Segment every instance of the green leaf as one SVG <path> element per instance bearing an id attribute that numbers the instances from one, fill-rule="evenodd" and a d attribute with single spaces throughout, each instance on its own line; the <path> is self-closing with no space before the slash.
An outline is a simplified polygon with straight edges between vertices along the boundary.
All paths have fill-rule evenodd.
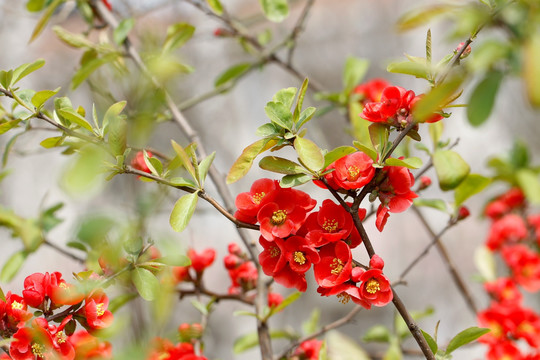
<path id="1" fill-rule="evenodd" d="M 179 232 L 183 231 L 187 226 L 195 210 L 197 204 L 198 198 L 198 191 L 191 194 L 183 195 L 175 204 L 170 216 L 170 224 L 174 231 Z"/>
<path id="2" fill-rule="evenodd" d="M 274 310 L 275 313 L 279 312 L 286 308 L 286 307 L 290 305 L 299 299 L 302 295 L 302 293 L 300 292 L 294 292 L 285 298 L 280 305 L 277 306 Z"/>
<path id="3" fill-rule="evenodd" d="M 27 132 L 19 132 L 11 137 L 6 144 L 4 150 L 2 157 L 2 168 L 4 168 L 7 164 L 10 152 L 19 136 L 26 133 Z"/>
<path id="4" fill-rule="evenodd" d="M 13 70 L 5 71 L 1 70 L 3 71 L 0 71 L 0 85 L 1 85 L 6 89 L 8 89 L 11 85 L 11 84 L 13 77 Z"/>
<path id="5" fill-rule="evenodd" d="M 302 163 L 309 169 L 313 171 L 317 171 L 322 170 L 325 162 L 323 154 L 321 149 L 313 142 L 307 139 L 297 136 L 294 141 L 294 147 Z"/>
<path id="6" fill-rule="evenodd" d="M 28 255 L 28 252 L 23 250 L 24 251 L 19 251 L 15 253 L 7 260 L 2 269 L 0 273 L 0 281 L 4 283 L 10 282 L 16 275 L 24 263 Z"/>
<path id="7" fill-rule="evenodd" d="M 171 143 L 174 150 L 178 156 L 178 157 L 182 162 L 183 165 L 188 172 L 197 183 L 199 183 L 198 174 L 195 170 L 195 169 L 188 155 L 184 149 L 178 144 L 173 140 L 171 140 Z"/>
<path id="8" fill-rule="evenodd" d="M 119 45 L 123 43 L 127 37 L 129 33 L 133 27 L 136 21 L 132 18 L 127 18 L 122 20 L 114 30 L 113 33 L 113 39 L 115 43 Z"/>
<path id="9" fill-rule="evenodd" d="M 532 33 L 525 42 L 523 60 L 523 78 L 525 82 L 528 97 L 531 104 L 536 107 L 540 107 L 540 87 L 537 85 L 540 84 L 540 68 L 538 65 L 538 59 L 540 59 L 540 30 L 536 29 L 536 31 L 533 30 Z"/>
<path id="10" fill-rule="evenodd" d="M 36 25 L 34 29 L 30 39 L 29 42 L 30 43 L 38 37 L 43 30 L 56 9 L 59 5 L 66 1 L 67 0 L 55 0 L 50 3 L 42 16 Z"/>
<path id="11" fill-rule="evenodd" d="M 455 190 L 454 196 L 455 202 L 455 208 L 459 207 L 465 200 L 474 195 L 480 192 L 485 188 L 491 183 L 490 179 L 480 175 L 476 174 L 469 174 L 459 186 Z"/>
<path id="12" fill-rule="evenodd" d="M 311 175 L 303 174 L 298 174 L 294 175 L 287 175 L 282 178 L 280 182 L 280 186 L 283 188 L 288 188 L 298 186 L 313 180 L 313 178 Z"/>
<path id="13" fill-rule="evenodd" d="M 137 294 L 131 293 L 125 293 L 127 294 L 122 294 L 117 296 L 110 301 L 108 307 L 106 308 L 114 314 L 118 309 L 119 309 L 126 304 L 132 300 L 136 299 L 138 297 Z"/>
<path id="14" fill-rule="evenodd" d="M 423 330 L 421 330 L 422 334 L 424 337 L 427 343 L 433 354 L 436 354 L 438 350 L 438 346 L 436 342 L 431 335 L 426 332 Z"/>
<path id="15" fill-rule="evenodd" d="M 216 153 L 215 151 L 212 153 L 200 162 L 198 170 L 199 174 L 199 178 L 201 183 L 201 187 L 204 187 L 204 182 L 208 173 L 209 169 L 211 166 L 215 158 Z"/>
<path id="16" fill-rule="evenodd" d="M 436 150 L 444 129 L 444 123 L 443 121 L 439 121 L 434 123 L 430 123 L 428 127 L 429 134 L 432 140 L 434 146 L 432 148 Z"/>
<path id="17" fill-rule="evenodd" d="M 235 317 L 242 316 L 249 316 L 253 317 L 258 318 L 257 314 L 254 313 L 250 311 L 242 310 L 236 310 L 238 311 L 234 311 L 232 315 Z"/>
<path id="18" fill-rule="evenodd" d="M 428 79 L 429 72 L 429 68 L 424 64 L 417 63 L 417 62 L 404 61 L 402 62 L 396 62 L 392 63 L 387 66 L 387 71 L 393 73 L 399 73 L 403 74 L 412 75 L 418 78 Z"/>
<path id="19" fill-rule="evenodd" d="M 279 132 L 279 131 L 273 123 L 265 123 L 256 130 L 256 135 L 260 137 L 265 137 L 274 136 L 280 133 Z"/>
<path id="20" fill-rule="evenodd" d="M 218 15 L 221 15 L 223 12 L 223 7 L 220 1 L 218 0 L 207 0 L 207 3 L 212 10 L 212 11 Z"/>
<path id="21" fill-rule="evenodd" d="M 490 329 L 484 328 L 475 327 L 471 327 L 464 330 L 456 335 L 455 337 L 451 339 L 446 349 L 445 354 L 451 354 L 455 350 L 460 347 L 478 339 L 481 336 L 490 332 Z"/>
<path id="22" fill-rule="evenodd" d="M 459 154 L 451 150 L 436 150 L 434 153 L 432 158 L 439 182 L 440 188 L 444 191 L 455 189 L 466 178 L 470 171 L 469 165 L 463 160 Z"/>
<path id="23" fill-rule="evenodd" d="M 89 40 L 84 35 L 76 33 L 72 33 L 68 31 L 60 26 L 54 26 L 52 29 L 60 40 L 64 42 L 67 45 L 76 48 L 82 48 L 93 49 L 97 46 Z"/>
<path id="24" fill-rule="evenodd" d="M 104 124 L 106 118 L 107 126 L 108 138 L 109 146 L 114 155 L 123 155 L 126 149 L 127 145 L 127 137 L 128 127 L 127 122 L 124 116 L 115 116 L 110 112 L 112 107 L 107 111 L 104 120 Z M 111 111 L 114 112 L 114 109 Z"/>
<path id="25" fill-rule="evenodd" d="M 529 151 L 525 143 L 520 141 L 516 141 L 513 146 L 510 152 L 510 162 L 515 169 L 523 168 L 529 166 L 529 162 L 530 158 Z"/>
<path id="26" fill-rule="evenodd" d="M 195 300 L 192 300 L 191 302 L 194 307 L 202 314 L 204 315 L 208 315 L 208 308 L 204 304 L 199 301 Z"/>
<path id="27" fill-rule="evenodd" d="M 287 0 L 260 0 L 263 11 L 265 15 L 270 21 L 277 22 L 281 22 L 287 17 L 289 13 L 289 9 Z"/>
<path id="28" fill-rule="evenodd" d="M 365 59 L 358 58 L 352 57 L 348 57 L 346 61 L 343 73 L 343 80 L 344 92 L 348 94 L 355 86 L 359 84 L 364 77 L 368 69 L 369 65 L 369 61 Z"/>
<path id="29" fill-rule="evenodd" d="M 446 202 L 440 199 L 430 199 L 418 198 L 413 200 L 413 202 L 415 206 L 422 206 L 429 207 L 445 212 L 448 212 Z"/>
<path id="30" fill-rule="evenodd" d="M 369 355 L 354 341 L 350 338 L 344 334 L 335 330 L 333 330 L 327 333 L 326 337 L 328 352 L 332 360 L 370 360 Z"/>
<path id="31" fill-rule="evenodd" d="M 363 342 L 378 342 L 389 343 L 392 335 L 390 332 L 390 330 L 386 327 L 382 325 L 376 325 L 368 329 L 368 330 L 362 338 Z"/>
<path id="32" fill-rule="evenodd" d="M 169 184 L 170 183 L 174 186 L 183 186 L 192 188 L 196 189 L 197 188 L 197 184 L 196 184 L 191 180 L 186 179 L 181 177 L 174 177 L 169 180 Z"/>
<path id="33" fill-rule="evenodd" d="M 14 120 L 8 121 L 0 124 L 0 135 L 5 133 L 10 130 L 16 127 L 20 123 L 21 119 L 16 119 Z"/>
<path id="34" fill-rule="evenodd" d="M 540 188 L 539 175 L 533 171 L 529 169 L 519 169 L 516 174 L 516 179 L 520 187 L 524 192 L 527 200 L 534 204 L 540 204 Z"/>
<path id="35" fill-rule="evenodd" d="M 152 301 L 158 297 L 160 293 L 160 282 L 152 272 L 144 268 L 140 267 L 136 267 L 131 273 L 131 277 L 134 284 L 138 292 L 142 298 L 148 301 Z"/>
<path id="36" fill-rule="evenodd" d="M 278 173 L 291 175 L 301 173 L 305 173 L 305 169 L 301 165 L 287 159 L 279 157 L 273 156 L 267 156 L 260 160 L 259 165 L 262 169 Z"/>
<path id="37" fill-rule="evenodd" d="M 63 136 L 59 136 L 57 137 L 53 137 L 45 139 L 40 143 L 41 146 L 48 149 L 51 148 L 59 146 L 61 146 L 65 138 Z"/>
<path id="38" fill-rule="evenodd" d="M 90 75 L 100 67 L 105 64 L 115 61 L 120 55 L 116 53 L 111 53 L 99 58 L 95 58 L 85 62 L 81 66 L 72 77 L 71 86 L 72 90 L 74 90 L 80 86 Z"/>
<path id="39" fill-rule="evenodd" d="M 290 109 L 293 103 L 298 89 L 294 87 L 290 87 L 288 88 L 282 89 L 277 92 L 273 97 L 273 102 L 277 103 L 281 103 L 286 106 L 289 110 Z"/>
<path id="40" fill-rule="evenodd" d="M 229 184 L 233 183 L 237 181 L 247 174 L 252 165 L 255 158 L 261 153 L 271 148 L 276 145 L 277 141 L 270 139 L 261 139 L 245 148 L 242 153 L 235 162 L 232 166 L 227 176 L 226 181 Z"/>
<path id="41" fill-rule="evenodd" d="M 26 5 L 27 10 L 31 12 L 37 12 L 41 11 L 44 7 L 46 2 L 46 0 L 28 0 L 27 4 Z"/>
<path id="42" fill-rule="evenodd" d="M 76 241 L 71 241 L 66 243 L 66 246 L 71 248 L 74 249 L 79 250 L 84 252 L 88 252 L 88 249 L 86 245 L 80 242 Z"/>
<path id="43" fill-rule="evenodd" d="M 80 115 L 74 110 L 69 108 L 64 108 L 66 109 L 61 109 L 57 110 L 58 115 L 62 116 L 63 118 L 88 130 L 91 131 L 93 130 L 92 126 L 87 122 L 85 118 Z"/>
<path id="44" fill-rule="evenodd" d="M 330 151 L 326 154 L 325 155 L 325 159 L 324 168 L 327 168 L 330 164 L 339 159 L 349 154 L 356 152 L 356 148 L 349 146 L 340 146 Z"/>
<path id="45" fill-rule="evenodd" d="M 214 85 L 216 88 L 221 86 L 225 84 L 232 83 L 236 81 L 245 74 L 251 69 L 253 65 L 249 63 L 241 63 L 232 66 L 220 74 L 215 80 Z"/>
<path id="46" fill-rule="evenodd" d="M 409 30 L 425 24 L 429 22 L 434 18 L 446 14 L 451 13 L 452 10 L 455 9 L 455 5 L 437 4 L 438 5 L 423 6 L 417 9 L 410 11 L 401 17 L 397 22 L 397 26 L 400 31 Z"/>
<path id="47" fill-rule="evenodd" d="M 316 108 L 312 107 L 308 107 L 301 112 L 297 123 L 297 128 L 299 129 L 306 123 L 314 117 L 316 110 Z"/>
<path id="48" fill-rule="evenodd" d="M 312 334 L 316 332 L 318 330 L 321 312 L 318 308 L 315 308 L 311 313 L 310 318 L 306 321 L 302 323 L 302 328 L 303 334 L 307 336 Z"/>
<path id="49" fill-rule="evenodd" d="M 45 90 L 39 91 L 35 93 L 31 100 L 32 104 L 39 110 L 43 106 L 45 102 L 58 93 L 60 89 L 60 87 L 54 90 Z"/>
<path id="50" fill-rule="evenodd" d="M 422 161 L 420 158 L 416 157 L 412 157 L 410 158 L 401 159 L 395 158 L 389 158 L 385 161 L 385 165 L 390 166 L 398 166 L 405 167 L 411 169 L 417 169 L 422 166 Z"/>
<path id="51" fill-rule="evenodd" d="M 11 82 L 11 86 L 15 84 L 23 78 L 33 72 L 39 69 L 45 64 L 45 60 L 41 59 L 38 59 L 32 63 L 24 64 L 16 68 L 13 72 L 13 78 Z"/>
<path id="52" fill-rule="evenodd" d="M 245 351 L 257 346 L 259 344 L 258 333 L 249 333 L 235 340 L 233 347 L 233 351 L 235 354 L 239 354 Z M 286 331 L 280 330 L 273 330 L 269 332 L 272 339 L 284 338 L 287 339 L 291 339 L 292 337 L 290 333 Z"/>
<path id="53" fill-rule="evenodd" d="M 185 23 L 178 23 L 168 27 L 167 32 L 167 36 L 163 46 L 163 52 L 168 52 L 184 45 L 193 35 L 195 31 L 195 27 L 189 24 Z"/>
<path id="54" fill-rule="evenodd" d="M 103 167 L 105 157 L 109 156 L 104 150 L 94 145 L 87 145 L 80 149 L 79 154 L 70 165 L 65 172 L 62 178 L 62 184 L 65 190 L 72 194 L 87 194 L 92 189 L 96 188 L 102 178 Z"/>
<path id="55" fill-rule="evenodd" d="M 378 123 L 372 123 L 368 128 L 371 141 L 373 146 L 377 151 L 378 153 L 382 153 L 386 146 L 388 142 L 389 134 L 388 128 L 386 125 Z"/>
<path id="56" fill-rule="evenodd" d="M 271 121 L 276 125 L 282 128 L 286 129 L 290 131 L 293 129 L 293 116 L 291 112 L 289 107 L 284 104 L 280 102 L 268 102 L 265 108 L 265 112 Z"/>
<path id="57" fill-rule="evenodd" d="M 308 78 L 305 78 L 301 86 L 300 90 L 298 94 L 298 98 L 296 104 L 294 114 L 294 121 L 297 122 L 299 121 L 299 113 L 302 109 L 304 99 L 306 92 L 308 88 L 308 82 L 309 84 Z M 305 120 L 297 127 L 299 128 L 301 127 L 303 123 L 307 122 L 309 120 Z M 305 111 L 301 112 L 304 113 Z"/>
<path id="58" fill-rule="evenodd" d="M 163 171 L 163 166 L 160 160 L 154 157 L 149 157 L 147 152 L 144 149 L 143 154 L 144 152 L 144 158 L 145 163 L 151 172 L 153 174 L 160 177 Z"/>
<path id="59" fill-rule="evenodd" d="M 393 337 L 390 342 L 390 345 L 385 354 L 382 360 L 402 360 L 403 356 L 398 339 L 395 337 Z"/>
<path id="60" fill-rule="evenodd" d="M 485 122 L 491 114 L 499 87 L 503 78 L 503 73 L 498 71 L 492 71 L 487 73 L 483 80 L 477 85 L 471 95 L 467 108 L 467 114 L 470 125 L 479 126 Z"/>
<path id="61" fill-rule="evenodd" d="M 493 281 L 497 278 L 496 269 L 496 263 L 495 258 L 493 252 L 489 250 L 486 246 L 481 246 L 476 249 L 474 256 L 474 262 L 476 267 L 485 281 Z"/>
<path id="62" fill-rule="evenodd" d="M 413 110 L 413 115 L 416 120 L 421 123 L 429 120 L 436 112 L 440 111 L 454 99 L 456 94 L 462 83 L 464 78 L 460 76 L 454 76 L 443 83 L 436 86 L 416 103 Z"/>

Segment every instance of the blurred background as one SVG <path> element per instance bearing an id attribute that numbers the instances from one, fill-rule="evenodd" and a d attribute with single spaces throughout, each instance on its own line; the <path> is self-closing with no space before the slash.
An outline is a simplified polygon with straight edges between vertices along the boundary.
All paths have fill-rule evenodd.
<path id="1" fill-rule="evenodd" d="M 206 275 L 207 287 L 221 293 L 226 292 L 230 282 L 221 263 L 229 242 L 239 242 L 235 227 L 206 204 L 200 203 L 187 229 L 179 234 L 172 231 L 168 220 L 173 204 L 182 194 L 123 175 L 76 194 L 67 190 L 61 179 L 73 162 L 58 149 L 45 150 L 38 144 L 51 133 L 44 130 L 28 132 L 17 138 L 10 151 L 6 167 L 11 173 L 0 184 L 0 206 L 26 218 L 36 217 L 41 211 L 58 203 L 65 204 L 56 214 L 63 221 L 47 235 L 47 241 L 62 248 L 76 238 L 82 224 L 97 217 L 110 219 L 121 226 L 139 230 L 156 242 L 170 241 L 183 249 L 190 247 L 200 250 L 210 247 L 217 249 L 218 257 Z M 72 2 L 65 3 L 51 19 L 51 23 L 35 41 L 27 43 L 40 16 L 26 11 L 24 1 L 0 0 L 0 69 L 8 69 L 39 58 L 47 60 L 45 67 L 22 81 L 20 86 L 37 90 L 61 88 L 59 95 L 69 96 L 75 106 L 83 106 L 89 112 L 93 103 L 102 114 L 114 101 L 127 100 L 127 113 L 138 114 L 130 120 L 136 130 L 130 134 L 130 143 L 169 152 L 171 138 L 184 146 L 189 142 L 179 129 L 160 108 L 159 95 L 148 86 L 134 66 L 128 64 L 129 71 L 99 70 L 77 89 L 70 90 L 71 76 L 78 66 L 82 51 L 68 47 L 55 36 L 50 26 L 58 24 L 72 32 L 86 31 L 88 27 L 75 10 Z M 341 91 L 343 67 L 348 56 L 369 59 L 370 66 L 365 79 L 383 77 L 392 83 L 422 93 L 428 89 L 426 82 L 408 76 L 386 73 L 387 63 L 407 55 L 424 56 L 427 26 L 404 33 L 397 32 L 394 24 L 403 13 L 431 1 L 405 0 L 360 1 L 356 0 L 324 1 L 318 0 L 308 14 L 303 32 L 299 35 L 292 64 L 327 92 Z M 232 65 L 253 59 L 234 38 L 214 35 L 223 24 L 184 1 L 110 0 L 118 18 L 134 17 L 136 23 L 129 36 L 141 52 L 151 52 L 164 38 L 169 25 L 185 21 L 196 27 L 193 38 L 175 54 L 183 64 L 193 68 L 191 73 L 165 74 L 166 86 L 178 104 L 183 104 L 214 89 L 214 79 Z M 217 151 L 215 165 L 224 175 L 245 146 L 257 140 L 256 129 L 268 121 L 263 107 L 280 88 L 301 86 L 301 80 L 272 62 L 253 71 L 225 93 L 185 109 L 183 113 L 200 135 L 207 152 Z M 460 141 L 455 148 L 470 165 L 473 173 L 488 174 L 486 158 L 507 152 L 517 138 L 529 144 L 532 154 L 538 153 L 540 127 L 533 125 L 538 116 L 527 106 L 521 82 L 506 78 L 502 86 L 492 116 L 486 125 L 474 129 L 465 121 L 463 110 L 457 107 L 445 124 L 444 138 Z M 432 334 L 438 321 L 439 342 L 445 343 L 460 330 L 477 324 L 475 317 L 456 288 L 436 249 L 432 249 L 426 258 L 408 274 L 406 283 L 396 287 L 408 309 L 422 311 L 432 307 L 435 313 L 419 321 L 420 326 Z M 376 230 L 373 217 L 366 224 L 375 248 L 385 261 L 385 273 L 393 281 L 432 239 L 412 211 L 391 215 L 383 234 Z M 488 299 L 479 282 L 475 282 L 474 252 L 485 240 L 488 224 L 479 217 L 486 199 L 502 190 L 494 186 L 487 193 L 467 201 L 472 216 L 444 235 L 442 239 L 480 308 L 487 307 Z M 232 312 L 247 307 L 225 302 L 218 305 L 209 319 L 205 355 L 211 359 L 252 359 L 260 357 L 257 348 L 238 355 L 232 352 L 232 345 L 237 337 L 256 330 L 252 317 L 232 317 Z M 341 304 L 334 298 L 320 298 L 310 273 L 308 290 L 302 299 L 271 320 L 272 328 L 291 328 L 297 331 L 316 307 L 321 309 L 321 324 L 329 323 L 350 311 L 354 304 Z M 290 1 L 290 16 L 280 24 L 271 23 L 262 16 L 259 1 L 229 0 L 223 2 L 229 14 L 242 21 L 248 31 L 255 34 L 270 31 L 276 44 L 290 32 L 305 6 L 305 1 Z M 33 272 L 60 271 L 69 280 L 70 274 L 85 269 L 77 262 L 47 246 L 29 257 L 12 283 L 1 285 L 4 291 L 20 292 L 24 278 Z M 347 115 L 333 109 L 311 121 L 307 137 L 326 150 L 352 143 Z M 357 342 L 373 324 L 391 325 L 395 314 L 392 306 L 359 312 L 352 322 L 338 330 Z M 450 36 L 447 22 L 430 23 L 433 40 L 433 58 L 438 59 L 452 52 L 461 40 Z M 180 323 L 200 321 L 200 315 L 186 298 L 175 306 L 171 317 L 159 330 L 161 335 L 170 335 Z M 133 318 L 136 324 L 152 323 L 152 310 L 142 300 L 131 305 L 117 317 Z M 10 238 L 10 231 L 0 228 L 0 264 L 4 264 L 21 245 Z M 234 195 L 248 190 L 254 180 L 269 175 L 255 165 L 247 176 L 229 187 Z M 437 211 L 422 208 L 432 228 L 437 232 L 447 224 L 448 216 Z M 483 359 L 484 349 L 479 344 L 455 351 L 455 359 Z M 321 202 L 328 195 L 308 183 L 300 188 Z M 138 335 L 126 331 L 113 342 L 118 349 L 127 344 Z M 427 198 L 452 199 L 434 186 L 425 193 Z M 315 100 L 311 90 L 305 100 L 308 105 L 324 108 L 328 103 Z M 386 347 L 360 343 L 372 354 L 382 353 Z M 285 348 L 286 341 L 276 340 L 273 345 L 276 353 Z M 92 33 L 95 42 L 104 39 L 104 29 Z M 0 137 L 0 148 L 5 150 L 11 135 Z M 363 249 L 357 248 L 354 256 L 366 263 Z M 275 284 L 273 290 L 284 294 L 291 291 Z M 209 184 L 208 192 L 218 199 L 214 186 Z M 416 349 L 415 343 L 407 341 L 404 348 Z M 286 49 L 277 54 L 285 59 Z M 465 88 L 465 100 L 471 90 Z M 419 133 L 427 139 L 427 131 Z M 82 255 L 69 247 L 71 253 Z M 479 36 L 497 36 L 487 33 Z"/>

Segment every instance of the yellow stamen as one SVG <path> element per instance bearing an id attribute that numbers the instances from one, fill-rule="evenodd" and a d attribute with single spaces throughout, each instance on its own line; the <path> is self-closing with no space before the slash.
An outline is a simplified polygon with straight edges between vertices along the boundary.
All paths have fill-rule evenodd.
<path id="1" fill-rule="evenodd" d="M 326 231 L 331 233 L 336 231 L 337 230 L 339 225 L 336 219 L 325 219 L 325 221 L 322 227 L 326 230 Z"/>
<path id="2" fill-rule="evenodd" d="M 347 180 L 350 181 L 356 181 L 360 174 L 360 172 L 357 166 L 352 165 L 347 168 L 348 175 Z"/>
<path id="3" fill-rule="evenodd" d="M 35 343 L 31 346 L 33 354 L 37 356 L 38 357 L 43 357 L 44 353 L 46 349 L 44 345 L 36 343 Z"/>
<path id="4" fill-rule="evenodd" d="M 270 256 L 273 257 L 279 256 L 281 252 L 280 253 L 280 249 L 276 246 L 272 247 L 269 251 L 270 251 Z"/>
<path id="5" fill-rule="evenodd" d="M 21 310 L 23 310 L 24 306 L 23 304 L 16 301 L 13 301 L 11 307 L 12 305 L 12 309 Z"/>
<path id="6" fill-rule="evenodd" d="M 340 259 L 336 258 L 334 258 L 332 263 L 330 266 L 331 270 L 332 268 L 331 273 L 334 275 L 339 275 L 343 269 L 344 268 L 343 263 Z"/>
<path id="7" fill-rule="evenodd" d="M 98 317 L 103 316 L 105 312 L 104 305 L 103 303 L 100 303 L 96 305 L 96 312 L 98 316 Z"/>
<path id="8" fill-rule="evenodd" d="M 61 331 L 57 333 L 56 336 L 57 343 L 61 344 L 66 342 L 67 341 L 67 337 L 63 331 Z"/>
<path id="9" fill-rule="evenodd" d="M 303 265 L 306 263 L 306 259 L 304 255 L 305 254 L 299 251 L 296 251 L 294 254 L 294 261 L 299 264 L 302 265 Z"/>
<path id="10" fill-rule="evenodd" d="M 339 302 L 343 304 L 345 304 L 349 302 L 351 297 L 350 296 L 350 295 L 344 292 L 343 292 L 337 295 L 337 297 Z"/>
<path id="11" fill-rule="evenodd" d="M 525 321 L 518 326 L 518 331 L 521 332 L 533 334 L 535 333 L 535 329 L 533 325 L 529 322 Z"/>
<path id="12" fill-rule="evenodd" d="M 271 223 L 274 225 L 280 225 L 284 223 L 287 217 L 287 215 L 286 211 L 282 210 L 276 210 L 272 215 L 271 219 Z"/>
<path id="13" fill-rule="evenodd" d="M 371 294 L 374 294 L 380 290 L 380 286 L 379 282 L 375 279 L 371 278 L 366 284 L 366 291 Z"/>
<path id="14" fill-rule="evenodd" d="M 257 193 L 252 196 L 252 199 L 255 204 L 260 204 L 260 203 L 265 196 L 266 195 L 265 192 L 260 192 L 262 193 Z"/>

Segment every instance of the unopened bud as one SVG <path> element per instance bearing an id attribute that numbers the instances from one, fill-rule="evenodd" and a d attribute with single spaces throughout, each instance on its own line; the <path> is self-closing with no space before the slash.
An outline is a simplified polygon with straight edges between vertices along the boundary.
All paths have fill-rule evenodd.
<path id="1" fill-rule="evenodd" d="M 432 179 L 427 176 L 422 176 L 420 179 L 420 183 L 418 191 L 419 190 L 423 190 L 427 188 L 432 184 Z"/>
<path id="2" fill-rule="evenodd" d="M 229 253 L 235 255 L 240 256 L 242 255 L 242 251 L 239 245 L 235 243 L 230 243 L 228 246 L 228 251 Z"/>
<path id="3" fill-rule="evenodd" d="M 284 300 L 282 295 L 278 293 L 276 293 L 270 292 L 268 295 L 268 305 L 270 308 L 274 308 L 280 305 L 283 301 Z"/>
<path id="4" fill-rule="evenodd" d="M 237 268 L 243 262 L 242 259 L 235 255 L 226 255 L 224 259 L 224 264 L 227 270 L 232 270 Z"/>
<path id="5" fill-rule="evenodd" d="M 214 31 L 214 36 L 219 37 L 230 37 L 234 36 L 234 33 L 231 31 L 227 29 L 223 28 L 216 28 Z"/>
<path id="6" fill-rule="evenodd" d="M 463 206 L 461 206 L 458 210 L 457 219 L 458 221 L 462 220 L 466 218 L 470 215 L 470 212 L 467 207 Z"/>
<path id="7" fill-rule="evenodd" d="M 182 342 L 191 342 L 192 339 L 197 339 L 201 338 L 204 330 L 201 324 L 195 323 L 191 324 L 185 323 L 183 323 L 179 326 L 178 330 L 181 343 Z"/>
<path id="8" fill-rule="evenodd" d="M 470 45 L 468 45 L 465 50 L 464 50 L 460 56 L 460 59 L 463 59 L 467 57 L 471 53 L 472 49 Z M 462 49 L 465 44 L 464 42 L 461 42 L 457 47 L 455 50 L 455 53 L 459 53 Z"/>

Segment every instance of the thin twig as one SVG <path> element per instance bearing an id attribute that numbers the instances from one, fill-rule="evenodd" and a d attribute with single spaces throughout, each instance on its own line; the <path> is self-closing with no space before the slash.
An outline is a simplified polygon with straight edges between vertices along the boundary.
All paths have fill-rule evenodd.
<path id="1" fill-rule="evenodd" d="M 430 226 L 425 218 L 419 210 L 414 206 L 412 208 L 422 223 L 425 228 L 433 239 L 436 239 L 436 245 L 439 252 L 442 257 L 447 268 L 450 273 L 453 280 L 456 285 L 460 291 L 472 313 L 475 314 L 478 312 L 478 308 L 465 282 L 459 273 L 448 252 L 446 248 L 442 243 Z"/>
<path id="2" fill-rule="evenodd" d="M 219 294 L 203 288 L 198 288 L 193 290 L 181 290 L 183 289 L 178 290 L 179 295 L 181 299 L 186 296 L 191 296 L 201 294 L 214 298 L 218 301 L 225 300 L 232 300 L 241 302 L 250 305 L 254 305 L 254 300 L 244 295 L 230 294 Z"/>
<path id="3" fill-rule="evenodd" d="M 70 252 L 66 250 L 47 240 L 44 240 L 44 244 L 50 247 L 56 251 L 80 263 L 80 264 L 84 264 L 85 260 Z"/>
<path id="4" fill-rule="evenodd" d="M 288 40 L 293 43 L 288 50 L 287 59 L 287 64 L 291 65 L 297 43 L 297 40 L 304 28 L 305 23 L 309 13 L 315 2 L 315 0 L 307 0 L 306 4 L 292 31 L 288 38 Z"/>

